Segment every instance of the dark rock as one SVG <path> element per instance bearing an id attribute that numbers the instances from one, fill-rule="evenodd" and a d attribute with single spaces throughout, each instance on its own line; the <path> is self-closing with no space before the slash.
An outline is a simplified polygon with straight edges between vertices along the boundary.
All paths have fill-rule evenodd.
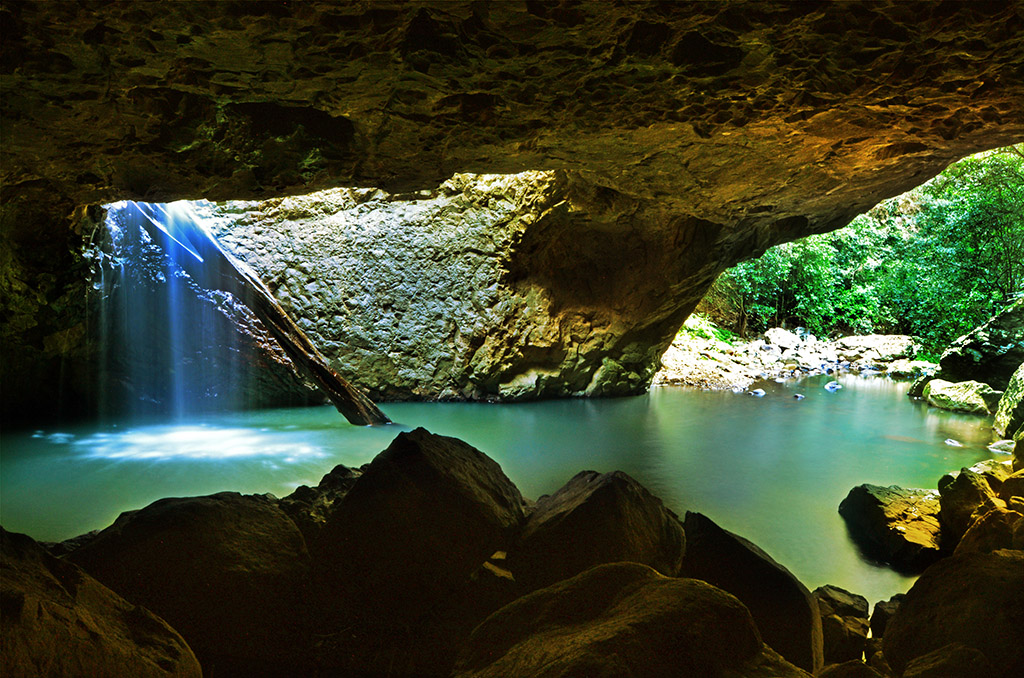
<path id="1" fill-rule="evenodd" d="M 908 390 L 908 397 L 924 397 L 924 389 L 927 384 L 936 378 L 933 374 L 922 374 L 913 381 Z"/>
<path id="2" fill-rule="evenodd" d="M 826 666 L 821 672 L 817 674 L 817 678 L 882 678 L 883 675 L 860 660 L 850 660 L 842 663 Z"/>
<path id="3" fill-rule="evenodd" d="M 39 676 L 85 676 L 101 678 L 128 676 L 143 678 L 199 678 L 202 674 L 199 664 L 185 640 L 163 620 L 145 608 L 128 602 L 71 563 L 52 556 L 29 537 L 0 529 L 0 646 L 0 673 L 6 678 L 35 678 Z"/>
<path id="4" fill-rule="evenodd" d="M 1000 435 L 1012 438 L 1016 432 L 1024 427 L 1024 363 L 1021 364 L 1012 376 L 998 404 L 995 414 L 993 425 L 994 430 Z"/>
<path id="5" fill-rule="evenodd" d="M 764 650 L 750 613 L 736 598 L 699 580 L 665 578 L 649 567 L 633 563 L 604 564 L 523 597 L 496 612 L 475 629 L 457 664 L 455 674 L 458 678 L 567 678 L 574 676 L 639 676 L 663 678 L 685 675 L 751 675 L 800 676 L 807 675 Z"/>
<path id="6" fill-rule="evenodd" d="M 73 552 L 68 558 L 127 599 L 152 609 L 175 626 L 189 642 L 208 675 L 273 675 L 288 671 L 300 671 L 308 663 L 307 586 L 310 576 L 310 561 L 303 538 L 293 522 L 267 497 L 226 492 L 208 496 L 164 499 L 122 516 L 87 544 Z"/>
<path id="7" fill-rule="evenodd" d="M 1011 497 L 1020 497 L 1024 498 L 1024 469 L 1014 473 L 1006 478 L 1000 485 L 999 494 L 1000 498 L 1008 502 Z"/>
<path id="8" fill-rule="evenodd" d="M 959 643 L 951 643 L 925 655 L 915 658 L 908 663 L 902 678 L 963 678 L 994 675 L 994 669 L 983 653 L 976 649 Z"/>
<path id="9" fill-rule="evenodd" d="M 54 556 L 64 556 L 76 550 L 94 539 L 100 532 L 100 530 L 93 530 L 59 542 L 40 542 L 43 547 Z"/>
<path id="10" fill-rule="evenodd" d="M 983 653 L 993 665 L 992 676 L 1006 678 L 1024 675 L 1024 566 L 1024 551 L 1002 550 L 989 553 L 974 553 L 946 558 L 927 569 L 912 587 L 887 627 L 883 643 L 885 657 L 898 675 L 902 675 L 912 660 L 935 651 L 951 643 L 960 643 Z"/>
<path id="11" fill-rule="evenodd" d="M 975 520 L 968 529 L 957 545 L 954 554 L 959 555 L 974 552 L 988 553 L 996 550 L 1016 548 L 1014 538 L 1015 530 L 1019 530 L 1018 523 L 1024 520 L 1024 515 L 1015 511 L 998 508 L 994 508 Z"/>
<path id="12" fill-rule="evenodd" d="M 817 600 L 821 619 L 823 638 L 823 654 L 825 664 L 842 663 L 862 659 L 869 628 L 868 605 L 867 598 L 827 584 L 812 592 Z"/>
<path id="13" fill-rule="evenodd" d="M 330 672 L 341 674 L 448 675 L 458 646 L 475 622 L 494 609 L 486 606 L 507 603 L 507 582 L 494 582 L 499 573 L 479 571 L 496 551 L 505 551 L 524 521 L 524 500 L 497 463 L 461 440 L 432 434 L 422 428 L 398 435 L 387 449 L 375 457 L 332 511 L 320 533 L 318 576 L 322 586 L 322 616 L 328 629 L 339 629 L 319 649 L 319 661 Z"/>
<path id="14" fill-rule="evenodd" d="M 879 601 L 875 603 L 870 620 L 870 624 L 871 634 L 873 638 L 883 638 L 888 622 L 895 613 L 899 606 L 905 598 L 905 594 L 895 594 L 887 601 Z"/>
<path id="15" fill-rule="evenodd" d="M 678 575 L 685 548 L 685 537 L 682 525 L 675 514 L 666 508 L 661 501 L 628 475 L 619 471 L 603 474 L 584 470 L 553 494 L 540 498 L 530 515 L 516 544 L 509 554 L 510 566 L 518 581 L 528 590 L 540 588 L 575 575 L 599 564 L 617 562 L 635 562 L 647 565 L 667 576 Z"/>
<path id="16" fill-rule="evenodd" d="M 940 377 L 951 381 L 976 380 L 985 383 L 998 390 L 1006 389 L 1014 373 L 1024 361 L 1024 299 L 1015 302 L 985 323 L 952 343 L 943 353 L 940 359 Z"/>
<path id="17" fill-rule="evenodd" d="M 845 520 L 851 536 L 868 557 L 890 564 L 897 569 L 909 572 L 919 572 L 940 557 L 939 495 L 935 490 L 907 489 L 896 486 L 884 487 L 865 484 L 853 488 L 839 506 L 839 513 Z"/>
<path id="18" fill-rule="evenodd" d="M 998 508 L 1005 508 L 1005 502 L 998 498 L 985 478 L 981 475 L 964 467 L 958 474 L 948 474 L 942 477 L 938 483 L 940 510 L 939 516 L 942 527 L 943 548 L 953 550 L 972 522 L 989 511 Z"/>
<path id="19" fill-rule="evenodd" d="M 703 580 L 728 592 L 740 599 L 750 611 L 765 642 L 790 662 L 810 672 L 815 672 L 823 666 L 821 621 L 816 600 L 799 580 L 762 550 L 747 540 L 723 529 L 702 514 L 687 512 L 684 523 L 687 540 L 687 549 L 680 575 Z"/>
<path id="20" fill-rule="evenodd" d="M 302 533 L 308 545 L 316 544 L 321 529 L 331 514 L 335 506 L 348 492 L 362 473 L 359 469 L 350 468 L 339 464 L 321 479 L 320 483 L 314 488 L 304 485 L 300 486 L 291 494 L 279 500 L 278 504 L 282 509 L 296 524 Z"/>

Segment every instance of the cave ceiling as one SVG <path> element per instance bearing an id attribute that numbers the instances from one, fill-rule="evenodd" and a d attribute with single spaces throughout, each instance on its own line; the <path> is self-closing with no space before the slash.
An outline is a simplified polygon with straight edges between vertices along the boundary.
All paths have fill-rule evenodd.
<path id="1" fill-rule="evenodd" d="M 0 12 L 2 31 L 3 200 L 8 203 L 44 195 L 76 206 L 129 198 L 156 201 L 271 197 L 345 185 L 376 186 L 398 192 L 435 187 L 456 172 L 507 173 L 540 169 L 566 169 L 589 201 L 655 201 L 665 209 L 722 225 L 772 224 L 776 232 L 760 238 L 755 246 L 837 226 L 876 201 L 919 184 L 965 154 L 1018 141 L 1024 136 L 1024 10 L 1019 2 L 717 3 L 637 2 L 376 2 L 6 2 Z"/>

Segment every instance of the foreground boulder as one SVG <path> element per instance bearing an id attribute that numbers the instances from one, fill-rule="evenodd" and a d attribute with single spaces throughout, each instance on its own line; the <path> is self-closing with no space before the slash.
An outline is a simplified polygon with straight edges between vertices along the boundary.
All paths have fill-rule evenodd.
<path id="1" fill-rule="evenodd" d="M 765 642 L 790 662 L 810 672 L 817 672 L 823 666 L 822 627 L 816 600 L 801 582 L 784 567 L 751 542 L 722 528 L 702 514 L 687 512 L 683 525 L 688 539 L 681 575 L 703 580 L 736 596 L 747 606 L 757 625 Z"/>
<path id="2" fill-rule="evenodd" d="M 1021 363 L 1010 379 L 1005 391 L 999 401 L 995 414 L 993 425 L 994 430 L 1000 435 L 1011 439 L 1016 433 L 1024 427 L 1024 363 Z"/>
<path id="3" fill-rule="evenodd" d="M 869 628 L 868 601 L 864 597 L 834 586 L 827 585 L 818 588 L 813 593 L 818 603 L 821 619 L 823 638 L 823 651 L 825 664 L 841 663 L 860 659 L 863 655 Z"/>
<path id="4" fill-rule="evenodd" d="M 949 678 L 983 676 L 992 676 L 994 671 L 993 667 L 986 657 L 977 649 L 958 643 L 951 643 L 925 655 L 911 660 L 908 664 L 902 678 Z"/>
<path id="5" fill-rule="evenodd" d="M 649 567 L 633 563 L 603 564 L 579 575 L 523 597 L 496 612 L 475 629 L 456 666 L 456 678 L 566 678 L 586 676 L 643 676 L 647 678 L 675 678 L 679 676 L 807 676 L 763 646 L 750 613 L 737 598 L 701 581 L 663 577 Z"/>
<path id="6" fill-rule="evenodd" d="M 990 385 L 996 389 L 1006 389 L 1013 374 L 1024 361 L 1024 298 L 1017 301 L 976 329 L 953 342 L 943 353 L 940 359 L 940 377 L 951 381 L 976 380 Z"/>
<path id="7" fill-rule="evenodd" d="M 68 557 L 123 597 L 152 609 L 175 626 L 189 642 L 208 675 L 270 675 L 301 671 L 307 656 L 306 587 L 310 577 L 310 563 L 304 540 L 293 522 L 267 497 L 226 492 L 208 496 L 164 499 L 122 517 Z"/>
<path id="8" fill-rule="evenodd" d="M 994 508 L 983 515 L 973 522 L 957 545 L 953 555 L 961 555 L 974 552 L 986 553 L 1003 549 L 1024 548 L 1024 544 L 1017 535 L 1024 537 L 1024 514 L 1016 511 L 999 508 Z"/>
<path id="9" fill-rule="evenodd" d="M 976 381 L 963 381 L 954 383 L 940 379 L 934 379 L 925 384 L 923 391 L 923 396 L 928 403 L 936 407 L 952 411 L 974 414 L 988 414 L 994 410 L 1002 393 L 994 390 L 987 384 Z"/>
<path id="10" fill-rule="evenodd" d="M 899 593 L 894 595 L 887 601 L 879 601 L 875 603 L 870 619 L 871 636 L 876 639 L 883 637 L 889 620 L 892 618 L 899 606 L 905 598 L 905 594 Z"/>
<path id="11" fill-rule="evenodd" d="M 34 678 L 38 676 L 108 678 L 127 676 L 143 678 L 200 678 L 202 673 L 198 662 L 183 638 L 164 621 L 145 608 L 128 602 L 74 565 L 51 555 L 29 537 L 0 529 L 0 673 L 6 678 Z"/>
<path id="12" fill-rule="evenodd" d="M 818 678 L 882 678 L 882 674 L 869 666 L 862 661 L 858 660 L 852 660 L 837 664 L 829 665 L 818 674 Z"/>
<path id="13" fill-rule="evenodd" d="M 321 479 L 316 487 L 301 485 L 291 494 L 279 500 L 279 506 L 296 524 L 305 538 L 308 545 L 317 544 L 320 531 L 333 511 L 334 507 L 347 493 L 361 475 L 362 471 L 339 464 Z"/>
<path id="14" fill-rule="evenodd" d="M 886 628 L 883 644 L 885 657 L 898 675 L 902 675 L 912 661 L 955 642 L 979 651 L 992 663 L 993 671 L 987 674 L 998 678 L 1014 678 L 1024 674 L 1024 551 L 1002 550 L 991 553 L 975 553 L 947 558 L 927 569 L 913 586 Z"/>
<path id="15" fill-rule="evenodd" d="M 868 557 L 890 564 L 896 569 L 912 573 L 921 571 L 940 557 L 939 495 L 935 490 L 907 489 L 896 486 L 885 487 L 865 484 L 853 488 L 839 506 L 839 513 L 845 520 L 851 536 Z"/>
<path id="16" fill-rule="evenodd" d="M 584 470 L 553 494 L 539 499 L 510 555 L 511 567 L 518 581 L 529 590 L 543 587 L 578 574 L 598 564 L 627 561 L 645 564 L 667 576 L 678 575 L 685 548 L 685 537 L 682 525 L 675 514 L 666 508 L 660 500 L 627 474 L 618 471 L 605 474 Z"/>
<path id="17" fill-rule="evenodd" d="M 990 510 L 1007 507 L 1004 501 L 998 498 L 985 476 L 964 467 L 959 473 L 944 475 L 938 483 L 940 510 L 940 519 L 942 530 L 943 547 L 950 550 L 954 549 L 971 524 Z"/>

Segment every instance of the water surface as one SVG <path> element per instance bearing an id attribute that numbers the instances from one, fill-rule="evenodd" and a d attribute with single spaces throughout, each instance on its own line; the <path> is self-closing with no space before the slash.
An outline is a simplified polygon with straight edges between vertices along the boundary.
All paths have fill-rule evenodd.
<path id="1" fill-rule="evenodd" d="M 993 456 L 985 447 L 991 439 L 991 419 L 940 411 L 905 397 L 907 385 L 880 378 L 845 377 L 840 392 L 826 392 L 823 377 L 783 385 L 767 383 L 765 397 L 661 387 L 644 396 L 605 400 L 567 400 L 503 405 L 464 403 L 396 403 L 382 407 L 398 424 L 386 427 L 352 427 L 331 406 L 190 417 L 187 422 L 68 427 L 3 434 L 0 461 L 0 519 L 6 529 L 25 532 L 40 540 L 59 540 L 108 525 L 121 511 L 139 508 L 161 497 L 205 494 L 225 490 L 286 496 L 299 484 L 314 484 L 336 464 L 361 465 L 387 446 L 400 430 L 423 426 L 436 433 L 460 437 L 495 458 L 528 498 L 554 491 L 579 470 L 624 471 L 638 479 L 676 511 L 700 510 L 728 529 L 749 538 L 790 569 L 811 589 L 829 583 L 865 595 L 872 602 L 906 590 L 913 580 L 864 561 L 850 540 L 836 507 L 853 485 L 864 483 L 934 488 L 941 474 Z"/>

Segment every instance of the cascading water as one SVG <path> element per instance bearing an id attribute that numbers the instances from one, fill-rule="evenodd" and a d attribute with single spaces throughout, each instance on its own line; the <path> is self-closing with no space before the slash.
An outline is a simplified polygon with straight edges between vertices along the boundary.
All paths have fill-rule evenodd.
<path id="1" fill-rule="evenodd" d="M 204 260 L 190 235 L 203 228 L 203 204 L 184 201 L 163 205 L 127 201 L 108 205 L 105 236 L 91 254 L 94 265 L 93 333 L 98 345 L 97 401 L 103 415 L 169 415 L 178 418 L 201 411 L 321 401 L 292 371 L 288 359 L 251 312 L 236 296 L 209 284 L 221 273 Z M 165 235 L 158 244 L 150 235 L 153 231 Z"/>

